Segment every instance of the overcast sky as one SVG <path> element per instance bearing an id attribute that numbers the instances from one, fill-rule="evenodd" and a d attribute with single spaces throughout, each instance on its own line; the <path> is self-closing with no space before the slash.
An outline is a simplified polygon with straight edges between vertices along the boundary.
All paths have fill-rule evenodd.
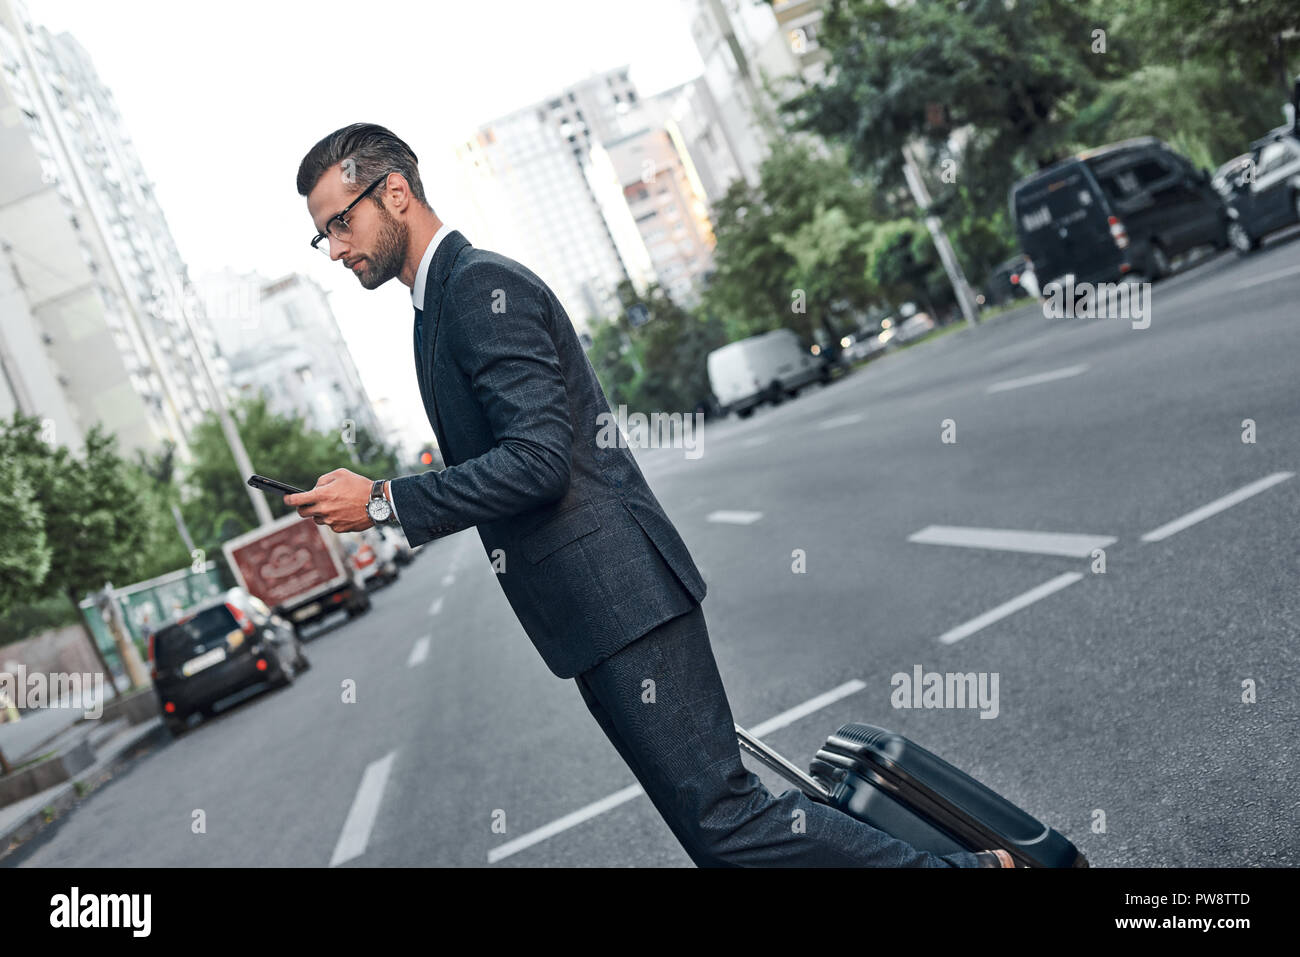
<path id="1" fill-rule="evenodd" d="M 566 0 L 562 3 L 502 0 L 343 3 L 272 0 L 181 3 L 173 0 L 27 0 L 32 19 L 55 32 L 67 29 L 89 53 L 100 77 L 111 90 L 193 278 L 227 267 L 277 277 L 295 271 L 311 276 L 330 291 L 332 306 L 372 400 L 389 398 L 396 423 L 412 444 L 433 439 L 418 394 L 411 355 L 409 290 L 395 279 L 375 291 L 364 291 L 339 262 L 330 262 L 307 246 L 314 229 L 294 182 L 298 164 L 308 148 L 330 131 L 356 121 L 379 122 L 406 140 L 419 157 L 427 197 L 445 220 L 456 227 L 457 196 L 440 192 L 438 169 L 452 146 L 476 126 L 597 71 L 627 64 L 641 94 L 652 94 L 698 75 L 702 69 L 680 0 Z"/>

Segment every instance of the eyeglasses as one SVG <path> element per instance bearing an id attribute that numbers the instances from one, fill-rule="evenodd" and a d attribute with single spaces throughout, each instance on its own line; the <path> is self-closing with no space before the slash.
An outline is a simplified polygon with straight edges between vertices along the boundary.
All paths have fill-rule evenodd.
<path id="1" fill-rule="evenodd" d="M 329 235 L 340 240 L 347 238 L 350 234 L 350 226 L 344 217 L 394 171 L 389 171 L 372 183 L 343 210 L 331 218 L 327 223 L 326 229 Z M 318 232 L 311 242 L 311 247 L 329 257 L 330 249 L 328 242 L 323 246 L 319 245 L 326 237 L 326 232 Z"/>

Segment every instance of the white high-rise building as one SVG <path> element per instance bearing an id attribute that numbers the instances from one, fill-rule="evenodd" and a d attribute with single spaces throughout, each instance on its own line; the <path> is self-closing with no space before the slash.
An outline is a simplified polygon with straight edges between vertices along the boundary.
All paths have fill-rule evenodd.
<path id="1" fill-rule="evenodd" d="M 591 146 L 629 134 L 644 126 L 640 100 L 625 67 L 594 75 L 556 94 L 483 125 L 457 148 L 456 155 L 476 208 L 493 221 L 499 251 L 525 264 L 553 288 L 580 334 L 595 320 L 609 318 L 622 310 L 615 293 L 619 281 L 627 279 L 640 289 L 653 277 L 649 257 L 630 221 L 630 214 L 600 194 L 602 178 L 594 186 L 589 172 Z"/>
<path id="2" fill-rule="evenodd" d="M 190 462 L 189 433 L 211 407 L 208 374 L 225 390 L 229 374 L 188 284 L 187 271 L 109 90 L 101 83 L 86 51 L 66 32 L 55 35 L 32 23 L 22 0 L 0 0 L 0 269 L 0 414 L 18 409 L 54 423 L 54 442 L 75 447 L 97 420 L 118 437 L 121 451 L 158 450 L 166 439 L 174 443 L 181 461 Z"/>
<path id="3" fill-rule="evenodd" d="M 773 98 L 765 89 L 765 82 L 780 90 L 783 81 L 795 77 L 814 83 L 824 74 L 826 55 L 817 42 L 824 0 L 685 0 L 692 36 L 705 66 L 704 79 L 716 103 L 725 137 L 737 161 L 741 176 L 752 184 L 758 183 L 758 169 L 774 136 L 786 135 Z"/>
<path id="4" fill-rule="evenodd" d="M 271 282 L 256 274 L 240 274 L 229 270 L 202 276 L 198 284 L 204 311 L 226 354 L 234 389 L 241 395 L 263 394 L 272 413 L 301 416 L 313 430 L 343 436 L 354 434 L 355 427 L 363 426 L 377 439 L 392 442 L 387 423 L 381 423 L 362 382 L 322 287 L 309 278 L 295 273 Z"/>

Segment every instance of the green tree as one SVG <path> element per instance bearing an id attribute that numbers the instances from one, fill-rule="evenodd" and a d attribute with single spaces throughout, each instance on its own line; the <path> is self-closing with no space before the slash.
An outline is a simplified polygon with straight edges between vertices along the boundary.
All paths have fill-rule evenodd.
<path id="1" fill-rule="evenodd" d="M 728 341 L 722 323 L 715 319 L 691 312 L 679 306 L 656 284 L 651 284 L 645 295 L 638 297 L 626 282 L 620 289 L 627 307 L 640 306 L 646 310 L 649 318 L 630 332 L 642 370 L 633 390 L 630 405 L 634 411 L 691 411 L 711 394 L 706 365 L 708 353 Z M 627 322 L 627 312 L 621 319 Z"/>
<path id="2" fill-rule="evenodd" d="M 25 602 L 40 589 L 50 569 L 53 552 L 45 531 L 45 517 L 42 505 L 36 494 L 36 484 L 26 472 L 27 460 L 9 454 L 6 448 L 0 456 L 0 496 L 9 505 L 9 527 L 0 539 L 0 615 L 16 604 Z"/>
<path id="3" fill-rule="evenodd" d="M 868 249 L 866 271 L 868 279 L 880 288 L 895 307 L 910 298 L 920 298 L 931 316 L 935 316 L 933 290 L 942 284 L 942 267 L 927 228 L 921 223 L 911 220 L 897 220 L 880 224 L 874 232 Z"/>
<path id="4" fill-rule="evenodd" d="M 714 273 L 702 300 L 706 312 L 724 322 L 727 335 L 732 340 L 786 326 L 809 338 L 819 322 L 831 339 L 840 337 L 833 317 L 843 311 L 867 308 L 875 296 L 864 277 L 861 232 L 874 219 L 885 218 L 885 206 L 873 190 L 851 171 L 842 150 L 821 150 L 801 140 L 778 140 L 760 167 L 760 180 L 756 187 L 738 179 L 715 206 Z M 799 293 L 804 291 L 801 313 Z"/>

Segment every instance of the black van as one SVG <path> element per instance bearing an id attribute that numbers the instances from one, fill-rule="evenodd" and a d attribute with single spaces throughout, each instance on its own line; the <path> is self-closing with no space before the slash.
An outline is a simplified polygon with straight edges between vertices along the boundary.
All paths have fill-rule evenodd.
<path id="1" fill-rule="evenodd" d="M 1228 214 L 1223 198 L 1211 185 L 1208 171 L 1197 171 L 1189 161 L 1154 137 L 1142 137 L 1087 151 L 1016 182 L 1010 190 L 1010 209 L 1024 253 L 1031 259 L 1041 287 L 1072 272 L 1077 281 L 1115 281 L 1136 272 L 1153 281 L 1169 274 L 1171 258 L 1196 246 L 1211 244 L 1220 250 L 1228 246 Z"/>

